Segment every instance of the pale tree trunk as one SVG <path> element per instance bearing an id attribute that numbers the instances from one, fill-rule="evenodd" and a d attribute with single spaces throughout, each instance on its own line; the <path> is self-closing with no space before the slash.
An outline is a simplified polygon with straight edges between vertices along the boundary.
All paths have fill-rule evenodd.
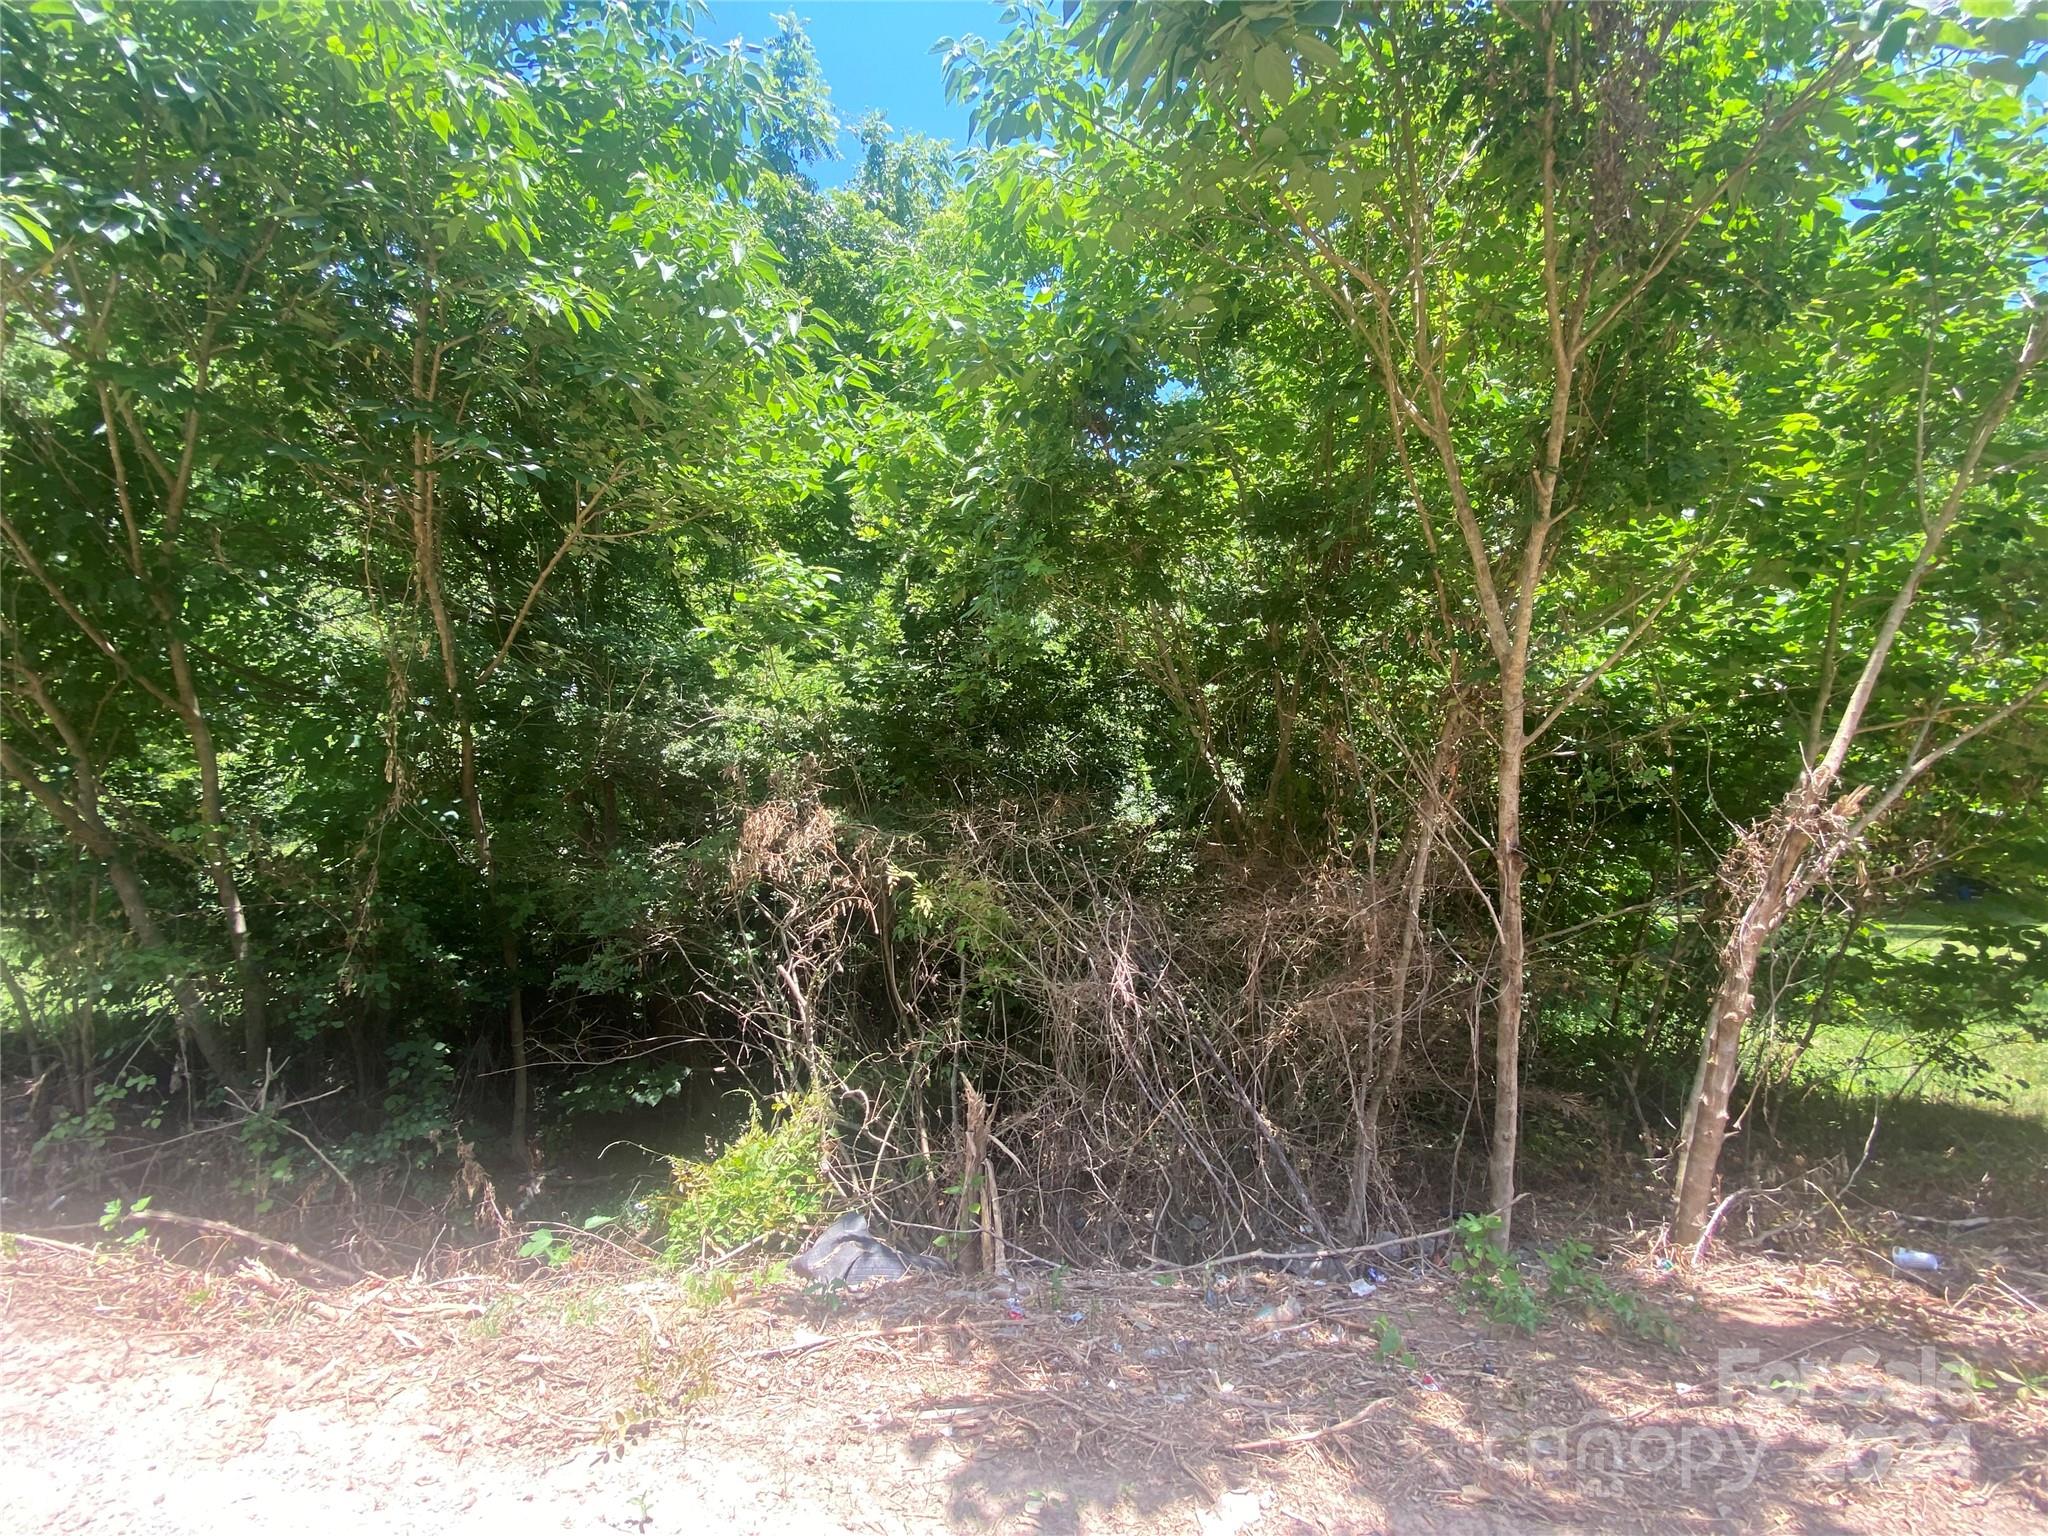
<path id="1" fill-rule="evenodd" d="M 433 627 L 442 679 L 453 715 L 458 758 L 459 793 L 470 835 L 471 855 L 499 930 L 508 996 L 505 1027 L 512 1082 L 511 1123 L 515 1151 L 523 1155 L 531 1104 L 527 1023 L 519 974 L 523 936 L 500 902 L 495 861 L 482 792 L 473 711 L 474 695 L 502 664 L 560 564 L 582 542 L 593 537 L 607 500 L 630 471 L 624 460 L 583 496 L 581 481 L 576 484 L 572 518 L 559 545 L 540 568 L 492 657 L 471 677 L 465 676 L 443 577 L 441 551 L 440 471 L 431 437 L 423 430 L 414 430 L 410 446 L 410 490 L 399 494 L 409 520 L 415 570 Z M 408 382 L 414 408 L 427 413 L 439 407 L 441 368 L 450 350 L 476 338 L 427 342 L 428 331 L 443 329 L 445 314 L 435 260 L 430 254 L 424 269 L 428 293 L 417 309 L 428 320 L 414 336 Z"/>
<path id="2" fill-rule="evenodd" d="M 1817 792 L 1809 785 L 1783 806 L 1773 846 L 1744 845 L 1731 854 L 1723 881 L 1747 892 L 1720 952 L 1720 974 L 1684 1123 L 1676 1179 L 1678 1215 L 1673 1224 L 1674 1241 L 1696 1243 L 1703 1229 L 1718 1162 L 1728 1128 L 1728 1109 L 1737 1077 L 1741 1035 L 1754 1011 L 1754 978 L 1764 949 L 1797 900 L 1794 883 L 1827 815 Z"/>
<path id="3" fill-rule="evenodd" d="M 437 469 L 433 445 L 425 431 L 416 429 L 412 435 L 410 515 L 415 567 L 434 628 L 443 680 L 456 723 L 460 793 L 471 836 L 472 855 L 494 918 L 499 924 L 506 978 L 511 989 L 506 1018 L 506 1035 L 512 1075 L 511 1136 L 514 1152 L 524 1156 L 530 1096 L 525 1019 L 517 972 L 520 950 L 519 936 L 500 908 L 493 851 L 481 795 L 474 727 L 441 570 Z M 449 343 L 439 343 L 429 352 L 424 333 L 415 333 L 409 380 L 415 406 L 428 411 L 436 402 L 441 365 Z M 421 313 L 440 317 L 439 291 Z M 430 287 L 436 281 L 435 265 L 430 257 L 425 272 Z"/>
<path id="4" fill-rule="evenodd" d="M 412 515 L 416 567 L 435 630 L 444 686 L 455 718 L 459 768 L 459 791 L 470 833 L 472 858 L 485 887 L 486 900 L 502 929 L 500 936 L 506 976 L 512 988 L 505 1023 L 512 1077 L 511 1127 L 515 1150 L 524 1151 L 530 1096 L 523 1003 L 517 979 L 520 939 L 499 908 L 495 863 L 479 782 L 475 736 L 452 623 L 441 578 L 434 472 L 430 445 L 418 434 L 414 443 L 415 482 Z"/>
<path id="5" fill-rule="evenodd" d="M 1805 772 L 1768 821 L 1745 835 L 1724 863 L 1722 879 L 1735 901 L 1730 933 L 1721 950 L 1721 972 L 1681 1133 L 1671 1226 L 1673 1243 L 1696 1248 L 1703 1245 L 1736 1076 L 1742 1030 L 1754 1010 L 1754 978 L 1764 947 L 1798 904 L 1928 770 L 1960 747 L 2038 700 L 2048 686 L 2046 681 L 1930 751 L 1915 750 L 1889 786 L 1866 811 L 1867 785 L 1829 805 L 1904 621 L 1960 516 L 1991 439 L 2009 415 L 2028 376 L 2048 352 L 2048 316 L 2036 316 L 2019 351 L 2014 370 L 1976 421 L 1945 499 L 1926 525 L 1922 548 L 1884 616 L 1851 694 L 1845 702 L 1824 756 Z M 1925 482 L 1924 444 L 1915 473 Z"/>
<path id="6" fill-rule="evenodd" d="M 1555 12 L 1545 14 L 1546 103 L 1542 117 L 1542 270 L 1551 359 L 1551 393 L 1542 459 L 1532 475 L 1532 511 L 1509 609 L 1495 589 L 1490 558 L 1459 474 L 1454 477 L 1454 508 L 1481 590 L 1500 673 L 1495 867 L 1499 955 L 1495 1018 L 1495 1107 L 1489 1162 L 1489 1191 L 1502 1245 L 1511 1242 L 1519 1151 L 1520 1059 L 1527 985 L 1521 814 L 1522 779 L 1528 742 L 1527 682 L 1535 619 L 1555 512 L 1575 379 L 1584 300 L 1568 303 L 1563 294 L 1562 254 L 1556 222 L 1555 106 L 1557 98 Z M 1440 442 L 1447 446 L 1452 439 L 1440 381 L 1432 376 L 1430 397 L 1441 421 Z"/>
<path id="7" fill-rule="evenodd" d="M 91 645 L 112 662 L 118 674 L 178 719 L 190 742 L 201 785 L 202 861 L 218 898 L 243 999 L 244 1051 L 252 1068 L 260 1071 L 267 1048 L 267 980 L 251 945 L 246 914 L 226 837 L 218 756 L 178 624 L 176 606 L 144 551 L 139 511 L 121 445 L 124 434 L 155 474 L 162 489 L 162 531 L 156 555 L 159 565 L 173 554 L 179 517 L 190 492 L 198 434 L 197 406 L 188 410 L 184 437 L 175 463 L 166 463 L 151 445 L 140 422 L 109 385 L 97 386 L 117 508 L 126 537 L 121 556 L 157 614 L 173 678 L 170 691 L 139 668 L 61 587 L 13 523 L 0 515 L 0 532 L 24 568 Z M 16 656 L 14 663 L 38 706 L 65 739 L 82 772 L 90 774 L 90 759 L 82 742 L 32 670 Z M 203 391 L 206 371 L 202 364 L 196 388 Z"/>
<path id="8" fill-rule="evenodd" d="M 227 927 L 231 954 L 242 993 L 243 1057 L 250 1075 L 261 1077 L 268 1058 L 267 976 L 259 956 L 253 950 L 239 886 L 225 835 L 218 757 L 208 722 L 200 703 L 181 636 L 166 611 L 168 647 L 180 709 L 200 772 L 203 846 L 206 865 Z"/>
<path id="9" fill-rule="evenodd" d="M 1519 1123 L 1519 1061 L 1526 988 L 1526 958 L 1522 888 L 1524 860 L 1521 848 L 1521 784 L 1524 744 L 1524 679 L 1518 667 L 1501 678 L 1502 690 L 1495 849 L 1499 936 L 1496 1030 L 1494 1125 L 1489 1162 L 1489 1183 L 1493 1206 L 1502 1223 L 1501 1240 L 1507 1242 L 1515 1197 Z M 1533 602 L 1533 591 L 1524 602 Z"/>

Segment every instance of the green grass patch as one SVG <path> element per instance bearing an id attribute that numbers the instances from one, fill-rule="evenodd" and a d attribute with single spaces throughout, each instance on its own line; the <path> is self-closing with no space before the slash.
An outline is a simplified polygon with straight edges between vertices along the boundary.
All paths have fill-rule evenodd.
<path id="1" fill-rule="evenodd" d="M 2007 899 L 1987 899 L 1968 902 L 1924 902 L 1882 920 L 1881 927 L 1888 945 L 1899 953 L 1933 953 L 1941 943 L 1984 928 L 2009 928 L 2022 932 L 2048 932 L 2048 920 L 2026 904 Z"/>
<path id="2" fill-rule="evenodd" d="M 1835 1003 L 1798 1060 L 1797 1080 L 1848 1101 L 1969 1105 L 2037 1126 L 2048 1125 L 2048 985 L 2037 984 L 2048 927 L 2037 912 L 2015 901 L 1927 902 L 1871 926 L 1859 947 L 1856 978 L 1839 990 Z"/>

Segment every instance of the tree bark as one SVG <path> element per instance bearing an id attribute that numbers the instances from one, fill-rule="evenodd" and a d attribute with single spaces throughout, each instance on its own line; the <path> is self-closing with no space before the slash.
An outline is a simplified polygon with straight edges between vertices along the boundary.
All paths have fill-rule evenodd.
<path id="1" fill-rule="evenodd" d="M 1526 986 L 1526 955 L 1522 893 L 1523 859 L 1520 840 L 1524 681 L 1519 668 L 1503 676 L 1497 801 L 1496 876 L 1500 948 L 1496 1002 L 1495 1107 L 1488 1180 L 1493 1208 L 1502 1221 L 1501 1241 L 1507 1242 L 1515 1195 L 1519 1123 L 1519 1059 Z"/>
<path id="2" fill-rule="evenodd" d="M 1810 787 L 1782 811 L 1783 822 L 1770 858 L 1758 871 L 1720 952 L 1721 972 L 1681 1134 L 1672 1235 L 1676 1244 L 1695 1245 L 1702 1235 L 1728 1125 L 1728 1110 L 1737 1076 L 1741 1033 L 1755 1010 L 1754 979 L 1764 948 L 1803 893 L 1794 883 L 1812 845 L 1823 808 Z M 1731 865 L 1743 859 L 1741 848 L 1730 856 Z"/>
<path id="3" fill-rule="evenodd" d="M 200 773 L 203 846 L 207 868 L 228 930 L 230 952 L 242 993 L 243 1057 L 249 1074 L 261 1077 L 268 1057 L 267 977 L 260 958 L 252 948 L 247 919 L 226 838 L 218 756 L 181 637 L 166 599 L 158 594 L 158 605 L 165 621 L 167 644 L 179 707 Z"/>

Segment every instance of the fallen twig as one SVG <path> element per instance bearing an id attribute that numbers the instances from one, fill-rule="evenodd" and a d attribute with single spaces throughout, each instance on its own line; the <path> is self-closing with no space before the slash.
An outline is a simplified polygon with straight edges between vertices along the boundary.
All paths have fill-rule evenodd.
<path id="1" fill-rule="evenodd" d="M 317 1273 L 344 1285 L 352 1285 L 364 1277 L 352 1274 L 332 1264 L 308 1254 L 291 1243 L 267 1237 L 216 1219 L 194 1217 L 152 1208 L 144 1212 L 131 1214 L 127 1219 L 146 1225 L 160 1222 L 236 1239 L 262 1249 L 284 1254 Z"/>
<path id="2" fill-rule="evenodd" d="M 24 1233 L 0 1234 L 9 1242 L 25 1243 L 50 1249 L 82 1255 L 91 1258 L 102 1257 L 101 1251 L 91 1247 Z"/>
<path id="3" fill-rule="evenodd" d="M 754 1350 L 726 1357 L 718 1363 L 724 1365 L 749 1360 L 790 1356 L 833 1345 L 845 1344 L 926 1331 L 935 1327 L 956 1327 L 964 1324 L 926 1321 L 913 1324 L 848 1334 L 826 1335 L 792 1344 Z"/>
<path id="4" fill-rule="evenodd" d="M 1691 1253 L 1692 1263 L 1697 1264 L 1703 1261 L 1705 1252 L 1723 1216 L 1740 1199 L 1761 1192 L 1747 1189 L 1738 1189 L 1725 1196 L 1714 1209 Z"/>
<path id="5" fill-rule="evenodd" d="M 1236 1263 L 1259 1261 L 1275 1261 L 1286 1262 L 1381 1252 L 1451 1235 L 1459 1229 L 1454 1224 L 1380 1242 L 1343 1247 L 1277 1252 L 1260 1249 L 1231 1254 L 1182 1265 L 1156 1266 L 1132 1273 L 1145 1276 L 1170 1273 L 1184 1273 Z M 1531 1193 L 1525 1191 L 1515 1197 L 1514 1204 L 1531 1197 Z"/>
<path id="6" fill-rule="evenodd" d="M 1395 1399 L 1390 1394 L 1373 1400 L 1356 1413 L 1341 1421 L 1313 1431 L 1236 1443 L 1229 1449 L 1241 1452 L 1288 1448 L 1307 1444 L 1354 1428 L 1380 1406 Z"/>

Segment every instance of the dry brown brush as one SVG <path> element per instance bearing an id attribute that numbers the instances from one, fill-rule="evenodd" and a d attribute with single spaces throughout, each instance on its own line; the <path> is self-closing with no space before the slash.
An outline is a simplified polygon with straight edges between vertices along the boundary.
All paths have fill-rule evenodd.
<path id="1" fill-rule="evenodd" d="M 915 837 L 883 838 L 810 802 L 749 810 L 734 863 L 735 889 L 775 922 L 772 941 L 739 1012 L 793 1072 L 837 1095 L 844 1110 L 835 1171 L 852 1196 L 966 1258 L 1014 1249 L 1072 1262 L 1192 1259 L 1250 1249 L 1338 1247 L 1372 1229 L 1407 1226 L 1390 1163 L 1404 1089 L 1434 1046 L 1463 1047 L 1472 971 L 1448 937 L 1425 930 L 1401 949 L 1411 889 L 1400 861 L 1201 871 L 1152 888 L 1151 857 L 1107 827 L 1077 823 L 1056 806 L 962 814 Z"/>

